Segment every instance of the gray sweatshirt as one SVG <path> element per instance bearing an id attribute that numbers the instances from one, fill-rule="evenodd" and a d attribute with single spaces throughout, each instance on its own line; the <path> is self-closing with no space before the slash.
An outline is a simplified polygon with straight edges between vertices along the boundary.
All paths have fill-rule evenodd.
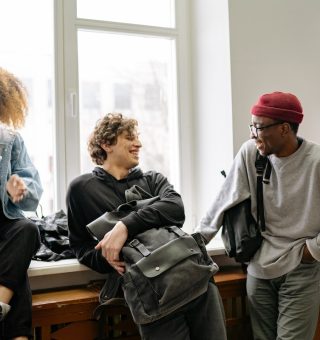
<path id="1" fill-rule="evenodd" d="M 248 268 L 248 274 L 258 278 L 269 279 L 281 276 L 294 269 L 300 263 L 305 242 L 313 257 L 320 262 L 320 146 L 304 140 L 296 152 L 287 157 L 278 158 L 274 155 L 268 156 L 272 167 L 270 184 L 263 184 L 264 210 L 266 226 L 266 231 L 262 233 L 264 239 L 261 247 L 250 262 Z M 243 144 L 234 161 L 231 169 L 217 197 L 207 213 L 200 223 L 197 229 L 205 238 L 209 242 L 218 231 L 222 223 L 224 211 L 251 196 L 251 206 L 252 214 L 256 219 L 256 171 L 255 167 L 256 149 L 254 140 L 249 140 Z"/>

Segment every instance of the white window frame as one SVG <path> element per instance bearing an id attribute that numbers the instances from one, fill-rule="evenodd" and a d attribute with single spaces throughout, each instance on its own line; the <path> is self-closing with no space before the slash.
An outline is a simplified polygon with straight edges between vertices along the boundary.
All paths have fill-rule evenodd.
<path id="1" fill-rule="evenodd" d="M 123 32 L 147 36 L 159 36 L 168 37 L 176 40 L 177 78 L 177 93 L 178 101 L 176 110 L 178 114 L 177 120 L 178 144 L 171 147 L 175 149 L 172 154 L 178 155 L 178 164 L 183 164 L 178 171 L 179 182 L 175 184 L 176 188 L 183 196 L 187 213 L 186 230 L 191 231 L 193 227 L 192 215 L 194 216 L 192 199 L 193 185 L 193 161 L 192 138 L 191 109 L 192 105 L 189 48 L 188 1 L 182 0 L 176 0 L 176 28 L 157 27 L 133 24 L 128 24 L 78 18 L 76 16 L 76 0 L 55 0 L 55 44 L 56 108 L 57 115 L 56 120 L 57 159 L 56 163 L 57 175 L 57 206 L 65 210 L 65 197 L 68 185 L 72 179 L 80 175 L 80 154 L 75 151 L 79 144 L 79 101 L 77 39 L 77 29 L 84 29 Z"/>
<path id="2" fill-rule="evenodd" d="M 192 49 L 190 38 L 190 8 L 191 0 L 176 0 L 176 28 L 169 28 L 149 27 L 141 25 L 114 23 L 83 19 L 76 19 L 76 0 L 54 0 L 55 22 L 55 64 L 56 142 L 57 195 L 56 200 L 57 207 L 65 209 L 65 198 L 68 185 L 71 179 L 80 174 L 80 163 L 79 154 L 74 151 L 74 147 L 78 147 L 79 135 L 79 124 L 78 104 L 79 92 L 78 86 L 77 43 L 77 28 L 84 28 L 94 29 L 98 28 L 149 35 L 170 36 L 176 38 L 177 80 L 178 144 L 173 146 L 179 155 L 179 190 L 183 198 L 186 214 L 186 220 L 184 228 L 187 232 L 192 232 L 198 220 L 197 211 L 197 204 L 195 195 L 197 191 L 194 186 L 195 162 L 195 149 L 200 146 L 195 146 L 194 123 L 198 117 L 194 114 L 193 96 L 192 67 L 191 63 Z M 32 261 L 29 271 L 31 285 L 32 289 L 38 289 L 70 285 L 75 283 L 79 284 L 79 279 L 88 281 L 100 276 L 81 264 L 75 259 L 48 263 Z M 218 255 L 226 253 L 220 239 L 212 239 L 207 248 L 210 255 Z M 72 117 L 70 110 L 70 101 L 71 97 L 74 102 L 75 117 Z M 72 140 L 73 144 L 66 145 L 67 140 Z"/>

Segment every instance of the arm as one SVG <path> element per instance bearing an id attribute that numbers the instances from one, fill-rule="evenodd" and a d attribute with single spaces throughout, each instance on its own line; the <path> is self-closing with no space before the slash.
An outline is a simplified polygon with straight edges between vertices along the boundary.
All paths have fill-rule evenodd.
<path id="1" fill-rule="evenodd" d="M 41 184 L 39 175 L 37 170 L 32 163 L 28 154 L 22 138 L 19 134 L 16 134 L 11 153 L 11 168 L 9 171 L 9 178 L 6 186 L 7 192 L 4 193 L 9 197 L 8 204 L 13 204 L 22 210 L 31 211 L 36 210 L 43 190 Z"/>
<path id="2" fill-rule="evenodd" d="M 153 196 L 158 196 L 161 198 L 152 204 L 141 209 L 136 212 L 129 213 L 129 215 L 122 219 L 122 221 L 128 230 L 128 237 L 131 238 L 140 233 L 151 228 L 175 225 L 181 228 L 185 219 L 184 208 L 181 196 L 174 190 L 172 185 L 168 181 L 162 174 L 153 172 L 146 173 L 146 178 L 149 188 L 150 194 Z"/>
<path id="3" fill-rule="evenodd" d="M 201 220 L 196 229 L 196 231 L 201 233 L 208 243 L 216 234 L 222 225 L 224 214 L 223 212 L 250 197 L 250 192 L 246 162 L 246 157 L 248 157 L 243 147 L 242 147 L 235 158 L 229 173 L 218 194 L 206 214 Z M 254 157 L 252 161 L 254 165 Z"/>
<path id="4" fill-rule="evenodd" d="M 71 183 L 68 190 L 66 199 L 68 222 L 69 235 L 70 245 L 79 262 L 98 272 L 103 273 L 110 272 L 111 268 L 104 257 L 102 255 L 100 250 L 94 249 L 98 242 L 94 240 L 86 229 L 86 223 L 90 222 L 85 214 L 86 209 L 83 205 L 83 191 L 79 185 Z"/>
<path id="5" fill-rule="evenodd" d="M 147 174 L 147 180 L 149 187 L 150 194 L 153 196 L 160 196 L 159 200 L 137 211 L 131 213 L 116 224 L 112 230 L 106 234 L 96 247 L 96 249 L 101 249 L 102 254 L 116 271 L 121 274 L 124 273 L 124 263 L 120 260 L 119 255 L 123 246 L 128 238 L 132 238 L 136 235 L 148 229 L 155 227 L 160 227 L 174 225 L 181 227 L 185 219 L 183 203 L 181 197 L 173 188 L 173 187 L 162 174 L 151 172 Z"/>

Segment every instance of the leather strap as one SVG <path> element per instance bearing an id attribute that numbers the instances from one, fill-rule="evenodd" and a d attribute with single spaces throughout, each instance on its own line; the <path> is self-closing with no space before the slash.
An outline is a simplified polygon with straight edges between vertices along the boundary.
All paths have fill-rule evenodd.
<path id="1" fill-rule="evenodd" d="M 136 249 L 145 257 L 149 256 L 152 253 L 137 239 L 133 239 L 130 243 L 129 241 L 129 246 Z"/>
<path id="2" fill-rule="evenodd" d="M 269 161 L 267 157 L 261 156 L 257 150 L 257 152 L 255 164 L 257 175 L 257 224 L 261 231 L 265 231 L 264 205 L 263 202 L 263 183 L 267 183 L 268 185 L 271 172 L 271 166 Z M 266 167 L 267 166 L 266 172 L 268 172 L 264 179 L 264 171 Z"/>
<path id="3" fill-rule="evenodd" d="M 180 237 L 186 235 L 186 233 L 180 228 L 175 226 L 171 226 L 167 228 L 170 232 L 172 232 L 178 236 Z"/>

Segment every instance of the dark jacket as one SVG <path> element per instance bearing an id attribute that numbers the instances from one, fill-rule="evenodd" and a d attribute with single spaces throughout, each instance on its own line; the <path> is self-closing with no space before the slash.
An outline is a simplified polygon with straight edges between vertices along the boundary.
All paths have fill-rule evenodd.
<path id="1" fill-rule="evenodd" d="M 125 179 L 118 180 L 101 168 L 97 166 L 91 174 L 85 174 L 78 177 L 72 181 L 69 187 L 67 195 L 67 205 L 70 245 L 79 261 L 81 263 L 101 273 L 111 272 L 112 268 L 101 254 L 101 250 L 95 250 L 94 248 L 97 243 L 92 237 L 86 229 L 86 225 L 100 216 L 107 211 L 112 211 L 125 201 L 125 190 L 134 185 L 138 185 L 153 196 L 160 195 L 160 200 L 123 218 L 122 222 L 127 226 L 128 230 L 129 239 L 133 237 L 137 234 L 154 227 L 161 227 L 171 225 L 182 227 L 185 217 L 183 204 L 180 195 L 174 190 L 172 186 L 162 174 L 152 171 L 144 173 L 138 168 L 133 169 Z"/>

